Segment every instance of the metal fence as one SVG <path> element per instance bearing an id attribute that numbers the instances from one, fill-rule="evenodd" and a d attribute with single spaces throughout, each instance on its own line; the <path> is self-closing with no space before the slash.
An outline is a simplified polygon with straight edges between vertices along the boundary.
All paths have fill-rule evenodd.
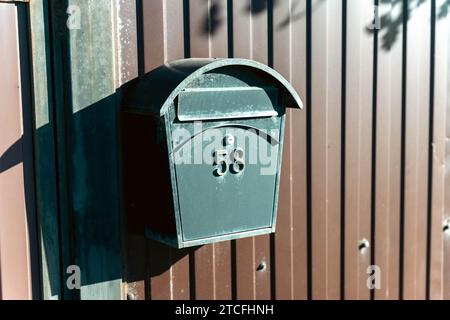
<path id="1" fill-rule="evenodd" d="M 29 244 L 37 244 L 36 223 L 34 212 L 34 184 L 33 172 L 32 125 L 29 65 L 27 51 L 27 41 L 23 39 L 27 32 L 26 6 L 9 3 L 0 3 L 0 149 L 0 299 L 29 299 L 39 293 L 33 284 L 40 276 L 37 266 L 38 254 L 35 246 Z"/>
<path id="2" fill-rule="evenodd" d="M 240 57 L 258 60 L 279 70 L 296 88 L 307 104 L 306 113 L 290 111 L 281 187 L 278 230 L 275 236 L 249 239 L 203 247 L 180 258 L 176 252 L 148 243 L 147 250 L 150 273 L 146 295 L 142 283 L 132 284 L 137 296 L 154 298 L 323 299 L 398 299 L 449 298 L 448 238 L 443 229 L 448 214 L 447 175 L 447 148 L 448 46 L 448 1 L 315 1 L 290 0 L 282 1 L 143 1 L 143 52 L 146 72 L 166 61 L 187 57 Z M 381 271 L 381 288 L 372 292 L 367 287 L 368 267 L 378 265 Z M 162 272 L 152 272 L 161 261 L 166 259 L 169 267 Z M 373 26 L 374 11 L 378 14 Z"/>
<path id="3" fill-rule="evenodd" d="M 140 0 L 53 1 L 35 0 L 30 3 L 31 39 L 34 51 L 36 184 L 38 191 L 37 207 L 40 219 L 43 266 L 42 288 L 46 298 L 213 299 L 450 299 L 450 237 L 447 222 L 450 203 L 448 165 L 448 116 L 450 17 L 447 13 L 450 2 L 446 0 Z M 277 230 L 275 235 L 215 244 L 188 250 L 175 250 L 147 240 L 126 226 L 127 217 L 121 205 L 120 145 L 118 139 L 121 87 L 165 62 L 186 57 L 241 57 L 261 61 L 282 73 L 297 89 L 306 106 L 305 111 L 289 111 L 280 195 Z M 82 289 L 71 293 L 65 288 L 66 266 L 78 264 L 83 272 Z M 375 291 L 367 288 L 368 268 L 375 265 L 381 269 L 381 287 Z M 70 19 L 80 18 L 80 23 L 67 24 L 66 6 L 72 6 Z M 39 91 L 40 83 L 50 84 L 46 90 Z M 158 181 L 152 181 L 149 189 L 158 185 Z"/>

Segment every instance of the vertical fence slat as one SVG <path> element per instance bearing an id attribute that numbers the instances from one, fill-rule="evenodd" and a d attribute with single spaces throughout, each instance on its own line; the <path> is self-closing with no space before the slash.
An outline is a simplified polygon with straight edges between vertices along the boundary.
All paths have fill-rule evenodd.
<path id="1" fill-rule="evenodd" d="M 450 122 L 449 109 L 450 106 L 448 100 L 445 106 L 447 114 L 446 117 L 447 121 L 446 128 L 446 136 L 445 165 L 446 166 L 445 173 L 445 220 L 450 219 L 450 215 L 449 211 L 450 205 L 450 170 L 446 169 L 450 166 L 450 126 L 447 124 Z M 444 239 L 443 252 L 443 299 L 447 300 L 450 299 L 450 235 L 447 229 Z M 447 55 L 447 62 L 446 69 L 448 74 L 450 74 L 450 55 Z M 450 82 L 447 82 L 447 88 L 446 93 L 450 92 Z M 450 32 L 447 38 L 447 42 L 450 43 Z"/>
<path id="2" fill-rule="evenodd" d="M 293 295 L 292 299 L 299 300 L 306 300 L 308 297 L 308 246 L 307 187 L 307 113 L 311 111 L 306 109 L 302 111 L 293 110 L 290 115 L 292 123 L 292 151 L 295 155 L 292 159 L 292 192 L 293 196 L 292 203 L 292 226 L 291 235 L 292 239 L 293 291 Z M 292 5 L 290 22 L 291 26 L 291 54 L 292 56 L 290 81 L 301 97 L 306 107 L 308 98 L 307 93 L 307 32 L 306 22 L 307 0 L 293 0 Z"/>
<path id="3" fill-rule="evenodd" d="M 444 231 L 444 223 L 449 217 L 446 211 L 450 197 L 448 179 L 448 168 L 447 154 L 448 150 L 447 143 L 447 126 L 449 118 L 448 106 L 449 106 L 448 94 L 450 86 L 449 71 L 450 16 L 439 16 L 443 6 L 447 4 L 447 0 L 436 0 L 436 15 L 437 19 L 435 33 L 435 76 L 434 81 L 435 85 L 434 100 L 434 128 L 432 143 L 433 160 L 432 187 L 432 212 L 431 216 L 432 222 L 431 228 L 430 261 L 430 300 L 450 299 L 450 271 L 448 259 L 449 246 L 448 248 L 449 237 Z"/>
<path id="4" fill-rule="evenodd" d="M 215 254 L 215 250 L 214 245 L 208 245 L 200 248 L 195 252 L 195 281 L 196 299 L 201 300 L 211 300 L 216 299 L 215 290 Z"/>
<path id="5" fill-rule="evenodd" d="M 210 28 L 209 32 L 210 50 L 210 58 L 226 58 L 228 55 L 228 31 L 227 24 L 228 20 L 227 11 L 227 0 L 208 0 L 209 2 L 210 13 L 209 14 L 209 24 Z"/>
<path id="6" fill-rule="evenodd" d="M 365 0 L 361 1 L 348 1 L 347 40 L 347 54 L 346 116 L 345 181 L 345 258 L 345 299 L 370 299 L 370 292 L 367 286 L 367 269 L 371 264 L 371 248 L 361 249 L 358 244 L 364 239 L 371 241 L 371 212 L 372 138 L 373 66 L 374 43 L 373 34 L 367 27 L 367 18 L 373 10 L 373 0 Z"/>
<path id="7" fill-rule="evenodd" d="M 165 37 L 164 42 L 165 58 L 165 62 L 184 58 L 185 51 L 184 48 L 184 44 L 183 1 L 175 1 L 163 0 L 164 27 Z M 176 300 L 185 300 L 190 298 L 190 279 L 189 274 L 190 270 L 189 265 L 189 250 L 178 250 L 171 248 L 170 251 L 171 276 L 172 294 L 172 298 Z"/>
<path id="8" fill-rule="evenodd" d="M 165 61 L 169 61 L 178 60 L 184 58 L 184 24 L 183 17 L 184 15 L 183 10 L 184 10 L 182 1 L 176 1 L 164 0 L 163 3 L 164 24 L 163 27 L 165 34 Z"/>
<path id="9" fill-rule="evenodd" d="M 190 35 L 191 53 L 192 57 L 211 57 L 210 42 L 210 7 L 211 5 L 210 0 L 205 0 L 203 1 L 190 1 L 189 10 L 190 8 Z M 196 299 L 202 300 L 207 299 L 216 299 L 215 290 L 215 244 L 203 246 L 196 250 L 194 255 L 195 263 L 195 281 Z"/>
<path id="10" fill-rule="evenodd" d="M 444 277 L 443 268 L 444 264 L 444 239 L 443 226 L 445 219 L 445 197 L 446 141 L 447 107 L 448 69 L 447 70 L 448 56 L 448 39 L 449 35 L 448 30 L 449 27 L 447 18 L 436 22 L 436 39 L 435 74 L 434 111 L 435 113 L 432 144 L 432 150 L 433 154 L 432 161 L 433 170 L 432 175 L 432 216 L 430 254 L 430 299 L 435 300 L 443 299 Z M 447 1 L 443 0 L 436 0 L 438 9 Z"/>
<path id="11" fill-rule="evenodd" d="M 203 0 L 199 1 L 191 0 L 189 2 L 190 32 L 190 36 L 191 56 L 197 58 L 201 57 L 206 58 L 210 57 L 210 39 L 209 32 L 210 0 Z"/>
<path id="12" fill-rule="evenodd" d="M 172 294 L 170 284 L 171 280 L 170 259 L 170 248 L 146 239 L 144 235 L 139 235 L 136 240 L 129 236 L 128 252 L 133 255 L 137 255 L 135 260 L 129 260 L 129 263 L 138 263 L 142 264 L 141 258 L 146 259 L 148 256 L 148 261 L 145 261 L 149 279 L 145 279 L 143 287 L 141 280 L 132 284 L 131 289 L 137 285 L 140 291 L 135 292 L 138 296 L 142 295 L 142 289 L 145 289 L 146 298 L 157 300 L 167 300 L 172 298 Z M 165 44 L 163 0 L 157 1 L 142 1 L 142 10 L 143 22 L 143 32 L 141 41 L 143 41 L 144 50 L 145 72 L 149 72 L 165 62 Z M 142 250 L 148 251 L 143 255 Z"/>
<path id="13" fill-rule="evenodd" d="M 340 270 L 341 214 L 340 210 L 341 202 L 341 89 L 341 55 L 342 37 L 341 33 L 342 25 L 342 1 L 329 0 L 331 1 L 312 1 L 312 104 L 312 228 L 312 294 L 314 299 L 340 299 Z"/>
<path id="14" fill-rule="evenodd" d="M 191 53 L 192 57 L 227 57 L 228 53 L 227 0 L 205 0 L 203 1 L 190 1 L 190 35 Z M 226 242 L 204 246 L 195 251 L 195 287 L 197 299 L 231 299 L 231 246 L 230 242 Z"/>
<path id="15" fill-rule="evenodd" d="M 200 1 L 190 1 L 190 19 L 191 41 L 191 49 L 192 57 L 215 58 L 222 57 L 226 57 L 228 52 L 227 43 L 227 0 L 202 0 Z"/>
<path id="16" fill-rule="evenodd" d="M 252 45 L 252 16 L 249 10 L 251 7 L 251 0 L 245 1 L 233 1 L 233 38 L 234 58 L 250 58 L 253 56 Z"/>
<path id="17" fill-rule="evenodd" d="M 277 232 L 275 237 L 275 294 L 277 299 L 306 299 L 308 294 L 307 285 L 307 178 L 306 167 L 307 163 L 306 150 L 306 110 L 287 110 L 287 116 L 283 161 L 277 224 Z M 273 23 L 273 57 L 274 68 L 285 76 L 295 87 L 299 92 L 302 98 L 306 103 L 306 1 L 285 1 L 274 8 Z"/>
<path id="18" fill-rule="evenodd" d="M 190 270 L 189 265 L 189 255 L 187 250 L 181 251 L 176 250 L 171 248 L 171 254 L 172 276 L 171 278 L 173 294 L 173 300 L 190 300 L 190 279 L 189 274 Z"/>
<path id="19" fill-rule="evenodd" d="M 0 93 L 0 98 L 2 102 L 0 124 L 1 131 L 0 136 L 0 299 L 11 300 L 24 300 L 32 298 L 30 254 L 27 218 L 27 210 L 32 211 L 26 205 L 25 183 L 26 179 L 25 172 L 25 151 L 27 147 L 24 137 L 24 123 L 23 116 L 25 112 L 26 104 L 22 96 L 22 90 L 25 90 L 21 76 L 21 70 L 26 64 L 18 58 L 21 56 L 20 48 L 19 29 L 20 24 L 17 7 L 12 4 L 0 3 L 0 18 L 2 22 L 2 27 L 0 34 L 2 45 L 0 49 L 0 66 L 1 72 L 0 79 L 2 86 Z"/>
<path id="20" fill-rule="evenodd" d="M 255 299 L 255 288 L 254 284 L 255 276 L 255 238 L 236 240 L 236 265 L 235 270 L 236 286 L 235 290 L 236 294 L 236 299 L 243 300 L 248 300 Z M 246 58 L 251 59 L 253 55 L 252 44 L 252 16 L 249 10 L 251 7 L 251 0 L 247 1 L 233 1 L 233 36 L 234 58 Z"/>
<path id="21" fill-rule="evenodd" d="M 118 88 L 124 84 L 134 79 L 138 76 L 137 28 L 136 20 L 137 16 L 136 7 L 136 1 L 116 0 L 115 3 L 115 10 L 116 28 L 115 32 L 116 38 L 116 48 L 117 54 L 116 58 L 117 64 L 117 74 L 116 79 Z"/>
<path id="22" fill-rule="evenodd" d="M 119 88 L 124 84 L 134 79 L 138 76 L 137 20 L 137 14 L 142 14 L 142 12 L 137 12 L 136 2 L 131 2 L 124 0 L 115 0 L 116 37 L 117 67 L 116 86 Z M 126 283 L 126 293 L 128 299 L 139 300 L 144 300 L 146 295 L 145 288 L 145 280 L 147 268 L 146 264 L 147 250 L 145 237 L 142 235 L 129 233 L 125 225 L 122 230 L 125 232 L 124 247 L 125 263 L 124 274 L 123 276 Z M 128 221 L 126 216 L 123 221 Z"/>
<path id="23" fill-rule="evenodd" d="M 197 249 L 195 253 L 195 281 L 196 299 L 202 300 L 209 299 L 227 300 L 231 298 L 231 251 L 230 244 L 228 242 L 209 245 L 207 245 Z"/>
<path id="24" fill-rule="evenodd" d="M 398 299 L 399 295 L 400 239 L 400 194 L 401 148 L 402 108 L 402 67 L 403 63 L 402 52 L 402 24 L 403 18 L 401 2 L 396 4 L 392 1 L 380 4 L 379 13 L 382 18 L 382 28 L 378 36 L 377 112 L 376 178 L 375 229 L 375 264 L 379 266 L 382 272 L 381 281 L 381 289 L 375 291 L 375 298 L 380 300 L 391 299 Z M 394 31 L 395 37 L 387 36 Z"/>
<path id="25" fill-rule="evenodd" d="M 237 299 L 247 300 L 252 299 L 270 299 L 270 236 L 261 236 L 256 238 L 244 239 L 236 241 L 236 287 Z M 267 9 L 260 12 L 256 10 L 254 1 L 249 0 L 247 1 L 235 1 L 233 4 L 233 21 L 234 57 L 241 58 L 253 59 L 267 64 L 268 58 L 268 43 L 267 30 L 268 26 L 267 15 Z M 265 269 L 257 271 L 258 266 L 264 262 Z"/>
<path id="26" fill-rule="evenodd" d="M 63 161 L 67 161 L 67 190 L 68 200 L 62 205 L 68 207 L 69 211 L 63 214 L 71 230 L 74 262 L 82 271 L 82 287 L 80 291 L 80 299 L 120 299 L 122 294 L 121 285 L 120 201 L 119 170 L 117 137 L 118 127 L 118 102 L 116 94 L 115 43 L 114 6 L 111 1 L 102 0 L 93 2 L 70 0 L 67 4 L 78 6 L 81 11 L 81 30 L 72 29 L 68 30 L 68 52 L 62 51 L 66 60 L 61 62 L 68 65 L 70 72 L 64 74 L 64 84 L 70 87 L 69 92 L 64 92 L 67 105 L 58 109 L 61 140 L 66 139 L 64 149 Z M 60 2 L 61 6 L 58 13 L 63 15 L 66 9 Z M 64 88 L 59 82 L 59 90 Z M 60 30 L 66 30 L 62 24 Z M 55 19 L 62 17 L 58 14 Z"/>
<path id="27" fill-rule="evenodd" d="M 148 266 L 150 274 L 149 289 L 149 298 L 152 300 L 173 300 L 173 295 L 171 286 L 172 276 L 172 269 L 170 265 L 171 259 L 171 249 L 165 245 L 158 243 L 154 241 L 148 240 Z"/>
<path id="28" fill-rule="evenodd" d="M 447 74 L 446 87 L 441 89 L 443 94 L 447 94 L 446 99 L 445 101 L 434 100 L 437 108 L 445 108 L 445 113 L 441 116 L 446 119 L 445 130 L 445 162 L 443 162 L 445 166 L 445 182 L 444 204 L 445 206 L 444 221 L 449 221 L 450 217 L 450 170 L 447 169 L 450 165 L 450 125 L 450 101 L 448 97 L 450 90 L 450 33 L 449 29 L 450 17 L 448 14 L 443 18 L 438 15 L 438 18 L 444 19 L 437 30 L 437 40 L 441 40 L 441 36 L 443 41 L 440 45 L 447 43 L 447 48 L 442 54 L 438 47 L 436 47 L 436 52 L 440 58 L 436 60 L 436 77 L 441 72 L 446 72 Z M 443 299 L 447 300 L 450 299 L 450 235 L 448 230 L 447 230 L 444 237 L 443 252 L 442 280 L 443 284 Z M 438 226 L 440 225 L 439 233 L 444 229 L 438 218 L 436 218 Z M 440 118 L 439 110 L 435 110 L 435 119 Z M 432 248 L 437 254 L 441 253 L 433 247 Z M 448 1 L 446 4 L 442 4 L 441 9 L 444 5 L 448 5 Z M 435 85 L 440 84 L 436 80 Z M 438 106 L 438 103 L 442 103 L 442 106 Z M 446 64 L 443 60 L 441 63 L 440 59 L 445 60 Z M 436 45 L 438 45 L 438 41 L 436 41 Z M 448 53 L 444 56 L 444 52 Z"/>
<path id="29" fill-rule="evenodd" d="M 255 294 L 254 298 L 258 300 L 267 300 L 271 298 L 271 265 L 270 242 L 270 235 L 260 236 L 253 239 L 254 243 L 254 254 L 255 260 L 253 266 L 254 279 Z M 267 9 L 259 13 L 254 6 L 258 4 L 254 1 L 251 1 L 251 8 L 252 16 L 250 17 L 251 21 L 251 28 L 249 31 L 252 35 L 251 44 L 252 50 L 251 59 L 267 64 L 268 64 L 268 24 Z M 261 266 L 265 266 L 265 267 L 257 271 Z M 235 35 L 240 32 L 234 33 Z"/>
<path id="30" fill-rule="evenodd" d="M 228 57 L 227 11 L 227 4 L 226 0 L 209 0 L 209 4 L 210 12 L 208 17 L 210 26 L 208 35 L 209 39 L 209 54 L 200 54 L 199 57 L 209 57 L 213 58 Z M 206 260 L 211 262 L 210 273 L 213 268 L 214 281 L 214 299 L 223 300 L 231 299 L 231 242 L 223 242 L 208 246 L 211 248 L 205 250 L 211 250 L 212 260 Z M 200 300 L 202 297 L 202 293 L 199 286 L 198 288 L 197 295 Z M 202 264 L 204 260 L 198 259 L 195 264 L 196 266 Z M 202 281 L 202 277 L 196 278 L 197 287 Z M 194 37 L 202 36 L 195 33 L 192 29 L 190 34 Z M 200 247 L 199 251 L 205 249 Z"/>
<path id="31" fill-rule="evenodd" d="M 145 69 L 146 73 L 156 68 L 164 62 L 165 56 L 164 25 L 163 0 L 157 0 L 155 1 L 143 1 L 142 3 L 144 20 L 143 31 L 144 35 Z"/>
<path id="32" fill-rule="evenodd" d="M 183 2 L 180 1 L 176 2 L 164 0 L 156 1 L 143 1 L 144 21 L 144 35 L 146 70 L 148 72 L 166 62 L 184 58 L 184 23 L 183 19 L 184 13 Z M 150 243 L 149 256 L 150 271 L 151 275 L 150 288 L 150 295 L 152 299 L 167 299 L 184 300 L 190 298 L 190 278 L 189 274 L 190 270 L 189 252 L 185 250 L 180 251 L 169 247 Z M 159 270 L 162 265 L 163 270 Z"/>
<path id="33" fill-rule="evenodd" d="M 230 300 L 232 291 L 231 284 L 231 242 L 224 242 L 213 245 L 214 254 L 214 258 L 215 264 L 214 263 L 215 289 L 215 298 L 219 300 Z"/>
<path id="34" fill-rule="evenodd" d="M 285 131 L 284 144 L 279 195 L 279 200 L 277 222 L 277 228 L 275 236 L 275 294 L 277 299 L 292 299 L 293 294 L 292 281 L 293 268 L 292 261 L 291 233 L 292 201 L 292 184 L 291 175 L 292 157 L 293 157 L 291 148 L 292 144 L 292 130 L 291 113 L 288 109 Z M 273 67 L 286 78 L 290 78 L 291 64 L 290 53 L 291 39 L 290 28 L 276 28 L 282 21 L 290 17 L 291 1 L 283 1 L 273 8 Z"/>
<path id="35" fill-rule="evenodd" d="M 427 0 L 415 7 L 410 2 L 407 37 L 407 62 L 405 131 L 405 157 L 404 232 L 404 272 L 403 287 L 405 299 L 424 299 L 426 295 L 426 254 L 427 230 L 428 172 L 429 112 L 430 82 L 430 26 L 431 0 Z"/>
<path id="36" fill-rule="evenodd" d="M 34 99 L 35 129 L 34 138 L 36 185 L 36 204 L 39 217 L 40 244 L 41 248 L 42 298 L 47 300 L 60 298 L 61 287 L 60 280 L 61 271 L 60 269 L 58 217 L 56 183 L 57 185 L 54 133 L 54 122 L 52 118 L 53 106 L 51 99 L 51 89 L 43 85 L 34 85 Z M 44 0 L 38 0 L 30 3 L 30 21 L 31 47 L 34 55 L 32 60 L 33 66 L 33 83 L 50 83 L 50 47 L 48 41 L 49 30 L 48 25 L 48 8 Z"/>

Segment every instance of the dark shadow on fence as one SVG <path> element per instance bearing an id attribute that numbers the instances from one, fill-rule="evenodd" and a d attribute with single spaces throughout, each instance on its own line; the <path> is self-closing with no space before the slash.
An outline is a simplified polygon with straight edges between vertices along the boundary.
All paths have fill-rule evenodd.
<path id="1" fill-rule="evenodd" d="M 407 20 L 411 19 L 411 13 L 427 2 L 424 0 L 410 0 L 406 1 L 400 0 L 379 0 L 380 5 L 387 4 L 391 4 L 393 11 L 385 13 L 379 16 L 378 21 L 380 29 L 379 33 L 381 37 L 380 42 L 384 51 L 390 51 L 394 44 L 398 39 L 401 34 L 401 30 L 404 26 L 404 15 L 407 14 Z M 445 18 L 448 14 L 450 5 L 450 0 L 446 0 L 437 10 L 437 19 Z M 408 9 L 404 8 L 405 4 L 408 4 Z M 368 28 L 366 32 L 371 32 Z"/>

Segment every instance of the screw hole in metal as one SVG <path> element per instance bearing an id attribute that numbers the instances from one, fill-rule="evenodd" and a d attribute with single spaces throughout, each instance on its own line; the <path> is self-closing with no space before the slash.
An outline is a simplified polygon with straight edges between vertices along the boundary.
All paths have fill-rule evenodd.
<path id="1" fill-rule="evenodd" d="M 257 272 L 261 272 L 266 270 L 266 266 L 267 267 L 265 262 L 261 262 L 258 266 L 256 270 Z"/>
<path id="2" fill-rule="evenodd" d="M 450 235 L 450 219 L 447 219 L 444 223 L 443 228 L 443 232 L 446 234 Z"/>
<path id="3" fill-rule="evenodd" d="M 363 239 L 359 242 L 358 247 L 358 248 L 361 254 L 364 254 L 369 247 L 370 249 L 370 243 L 367 239 Z"/>

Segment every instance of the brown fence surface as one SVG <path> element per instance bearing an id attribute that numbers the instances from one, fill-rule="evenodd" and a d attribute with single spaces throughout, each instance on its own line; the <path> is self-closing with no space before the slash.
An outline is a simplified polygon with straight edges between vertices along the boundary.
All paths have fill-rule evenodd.
<path id="1" fill-rule="evenodd" d="M 31 155 L 26 151 L 29 146 L 29 138 L 25 133 L 25 129 L 30 111 L 28 97 L 24 94 L 27 90 L 22 68 L 26 68 L 26 64 L 21 64 L 21 44 L 19 37 L 21 27 L 20 12 L 13 4 L 0 3 L 0 99 L 0 299 L 15 299 L 24 300 L 32 298 L 32 283 L 31 256 L 29 242 L 32 241 L 36 242 L 35 233 L 28 229 L 36 227 L 32 224 L 33 220 L 27 214 L 33 212 L 32 206 L 26 197 L 27 189 L 33 185 L 29 175 L 27 158 Z"/>
<path id="2" fill-rule="evenodd" d="M 448 146 L 449 32 L 448 1 L 380 1 L 378 8 L 381 30 L 369 30 L 370 17 L 379 1 L 303 0 L 264 1 L 224 0 L 174 1 L 142 1 L 142 41 L 146 72 L 167 61 L 188 57 L 240 57 L 258 60 L 273 67 L 284 75 L 298 90 L 307 107 L 305 112 L 289 111 L 280 196 L 279 219 L 276 235 L 205 246 L 197 250 L 183 253 L 132 236 L 128 237 L 129 262 L 135 264 L 145 252 L 148 277 L 127 285 L 134 298 L 151 299 L 341 299 L 399 299 L 450 298 L 449 237 L 442 228 L 448 216 Z M 378 265 L 381 271 L 381 289 L 371 292 L 367 287 L 368 267 Z"/>

